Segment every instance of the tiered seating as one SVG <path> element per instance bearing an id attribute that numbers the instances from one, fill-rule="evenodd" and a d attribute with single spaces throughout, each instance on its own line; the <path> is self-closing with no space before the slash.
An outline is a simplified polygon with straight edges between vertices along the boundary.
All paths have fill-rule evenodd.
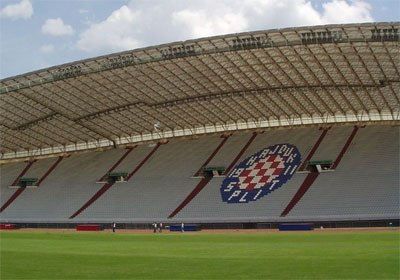
<path id="1" fill-rule="evenodd" d="M 150 221 L 164 219 L 177 207 L 199 182 L 202 178 L 192 178 L 199 168 L 212 152 L 219 144 L 221 140 L 218 135 L 194 140 L 174 140 L 160 147 L 148 161 L 128 182 L 117 184 L 113 187 L 93 205 L 75 219 L 111 220 L 116 218 L 120 221 Z M 150 152 L 152 148 L 147 146 L 140 146 L 133 154 L 141 153 L 142 157 L 146 156 Z M 131 171 L 136 165 L 131 165 Z"/>
<path id="2" fill-rule="evenodd" d="M 338 165 L 345 154 L 355 135 L 358 130 L 358 127 L 354 127 L 351 133 L 343 143 L 341 148 L 338 140 L 342 139 L 344 140 L 345 133 L 347 128 L 343 129 L 339 128 L 333 132 L 334 136 L 332 136 L 332 131 L 329 135 L 336 140 L 333 145 L 327 145 L 321 141 L 324 140 L 328 130 L 324 130 L 321 135 L 322 139 L 317 140 L 318 145 L 313 147 L 313 152 L 310 152 L 304 161 L 299 171 L 310 171 L 310 172 L 301 184 L 293 197 L 282 212 L 280 217 L 286 217 L 302 198 L 309 189 L 313 184 L 320 174 L 317 167 L 312 168 L 308 168 L 308 165 L 313 162 L 326 163 L 330 162 L 327 168 L 335 169 Z M 331 152 L 324 156 L 330 157 L 334 157 L 331 159 L 312 160 L 316 157 L 323 155 L 327 150 Z M 322 170 L 321 166 L 320 168 L 321 172 Z"/>
<path id="3" fill-rule="evenodd" d="M 110 151 L 90 153 L 86 153 L 65 158 L 40 186 L 35 189 L 27 189 L 0 215 L 1 219 L 17 221 L 28 221 L 32 220 L 39 221 L 57 221 L 68 220 L 68 217 L 75 211 L 96 191 L 103 185 L 95 183 L 117 159 L 122 155 L 123 150 L 110 150 Z M 47 160 L 40 160 L 35 163 L 38 173 L 30 173 L 31 176 L 40 177 L 45 171 L 49 166 Z M 2 191 L 7 187 L 2 185 Z"/>
<path id="4" fill-rule="evenodd" d="M 23 176 L 25 178 L 36 178 L 40 179 L 41 177 L 45 175 L 45 174 L 49 169 L 58 159 L 59 158 L 55 157 L 53 158 L 49 158 L 37 161 L 34 163 L 32 165 Z"/>
<path id="5" fill-rule="evenodd" d="M 329 129 L 326 136 L 318 148 L 315 152 L 311 160 L 330 160 L 334 161 L 336 159 L 351 133 L 352 133 L 353 127 L 349 126 L 342 127 L 337 127 Z"/>
<path id="6" fill-rule="evenodd" d="M 359 129 L 349 148 L 335 171 L 320 174 L 305 194 L 285 218 L 280 216 L 306 177 L 308 173 L 297 173 L 282 187 L 258 200 L 249 203 L 229 204 L 221 200 L 220 188 L 224 177 L 215 177 L 172 219 L 167 218 L 192 191 L 203 178 L 193 176 L 218 146 L 221 142 L 219 135 L 203 137 L 196 139 L 176 139 L 160 146 L 127 182 L 114 184 L 87 208 L 72 219 L 68 218 L 84 205 L 104 184 L 95 183 L 125 154 L 126 149 L 119 149 L 79 154 L 63 159 L 41 185 L 35 189 L 27 189 L 6 209 L 0 215 L 0 220 L 15 222 L 21 221 L 54 222 L 72 221 L 81 223 L 119 221 L 124 222 L 183 221 L 187 222 L 236 221 L 278 221 L 368 219 L 399 218 L 399 128 L 388 126 L 371 126 Z M 236 164 L 266 147 L 280 143 L 288 143 L 296 145 L 304 160 L 322 133 L 316 128 L 302 128 L 290 130 L 271 130 L 257 135 L 238 160 Z M 352 131 L 354 127 L 337 127 L 331 128 L 310 160 L 335 160 Z M 252 132 L 232 134 L 207 165 L 228 167 L 239 152 L 252 136 Z M 8 188 L 23 170 L 27 163 L 13 163 L 1 166 L 1 204 L 5 203 L 15 190 Z M 141 145 L 135 148 L 113 171 L 131 173 L 151 152 L 155 146 Z M 40 178 L 57 158 L 36 161 L 25 176 Z"/>
<path id="7" fill-rule="evenodd" d="M 6 203 L 8 199 L 12 196 L 15 191 L 15 189 L 13 189 L 7 188 L 13 184 L 13 183 L 24 169 L 28 163 L 24 162 L 20 162 L 18 163 L 5 164 L 0 166 L 1 170 L 0 175 L 1 184 L 0 201 L 1 206 L 0 207 Z"/>
<path id="8" fill-rule="evenodd" d="M 197 197 L 184 209 L 177 215 L 176 219 L 189 220 L 204 221 L 208 220 L 221 221 L 235 220 L 254 221 L 266 219 L 277 218 L 287 202 L 293 195 L 304 178 L 306 174 L 296 174 L 293 178 L 277 191 L 272 193 L 261 199 L 253 202 L 241 204 L 229 204 L 221 201 L 220 188 L 223 178 L 214 178 Z M 305 156 L 321 133 L 316 129 L 302 129 L 300 130 L 283 130 L 269 131 L 258 135 L 254 140 L 252 144 L 241 158 L 239 162 L 258 151 L 273 144 L 280 143 L 295 143 L 301 154 Z M 237 141 L 241 139 L 249 139 L 250 133 L 243 135 L 232 136 L 236 143 L 232 143 L 228 152 L 225 148 L 224 160 L 217 161 L 216 164 L 221 165 L 228 165 L 240 149 L 245 141 Z"/>
<path id="9" fill-rule="evenodd" d="M 329 172 L 321 174 L 312 187 L 290 213 L 288 217 L 299 219 L 311 217 L 315 219 L 322 219 L 387 218 L 399 218 L 400 209 L 399 202 L 399 129 L 387 126 L 360 128 L 352 144 L 335 172 Z M 326 148 L 335 145 L 335 137 L 329 137 L 325 143 Z M 330 157 L 329 153 L 325 151 L 325 156 Z"/>

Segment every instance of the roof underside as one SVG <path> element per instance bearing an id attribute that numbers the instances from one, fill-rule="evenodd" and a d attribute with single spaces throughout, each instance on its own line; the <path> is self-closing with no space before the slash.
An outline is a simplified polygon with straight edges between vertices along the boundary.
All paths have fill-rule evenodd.
<path id="1" fill-rule="evenodd" d="M 399 122 L 400 63 L 399 58 L 399 23 L 384 23 L 321 26 L 251 32 L 180 42 L 130 51 L 67 64 L 5 79 L 0 81 L 1 119 L 0 123 L 1 143 L 1 158 L 6 159 L 119 145 L 178 136 L 200 134 L 241 129 L 318 124 L 361 122 Z"/>

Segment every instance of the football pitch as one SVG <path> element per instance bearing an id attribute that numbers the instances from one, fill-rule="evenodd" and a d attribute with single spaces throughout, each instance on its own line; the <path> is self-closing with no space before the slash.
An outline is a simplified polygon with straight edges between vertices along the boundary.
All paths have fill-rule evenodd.
<path id="1" fill-rule="evenodd" d="M 224 233 L 176 233 L 148 234 L 112 232 L 95 233 L 81 232 L 46 232 L 4 231 L 0 233 L 1 257 L 1 272 L 0 279 L 399 279 L 399 231 L 375 232 L 302 232 Z"/>

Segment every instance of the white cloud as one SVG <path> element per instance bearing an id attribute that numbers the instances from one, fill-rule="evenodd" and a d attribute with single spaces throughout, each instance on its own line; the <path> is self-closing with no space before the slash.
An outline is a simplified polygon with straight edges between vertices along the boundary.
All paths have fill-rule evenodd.
<path id="1" fill-rule="evenodd" d="M 33 14 L 33 7 L 30 1 L 31 0 L 22 0 L 21 2 L 17 4 L 13 4 L 6 6 L 2 9 L 0 11 L 0 16 L 3 17 L 7 17 L 13 19 L 20 19 L 18 18 L 26 19 L 30 18 Z"/>
<path id="2" fill-rule="evenodd" d="M 373 20 L 370 6 L 363 0 L 327 0 L 317 9 L 310 0 L 210 0 L 194 1 L 178 0 L 160 1 L 132 0 L 129 3 L 116 10 L 107 18 L 103 21 L 92 24 L 81 34 L 76 46 L 80 49 L 92 54 L 97 54 L 125 50 L 157 44 L 189 39 L 247 31 L 289 27 L 304 26 L 335 23 L 364 22 Z"/>
<path id="3" fill-rule="evenodd" d="M 179 22 L 183 34 L 189 34 L 189 38 L 194 38 L 247 31 L 265 29 L 315 24 L 321 24 L 322 20 L 317 11 L 312 7 L 311 3 L 304 0 L 248 0 L 244 1 L 238 0 L 230 1 L 219 1 L 217 7 L 210 1 L 205 2 L 209 5 L 204 9 L 199 11 L 186 9 L 173 13 L 172 18 L 175 23 Z"/>
<path id="4" fill-rule="evenodd" d="M 372 17 L 370 13 L 371 7 L 369 4 L 362 1 L 356 1 L 349 3 L 345 1 L 341 0 L 334 0 L 331 2 L 322 4 L 324 10 L 322 18 L 325 22 L 329 23 L 358 22 L 362 22 L 373 21 Z"/>
<path id="5" fill-rule="evenodd" d="M 309 0 L 242 0 L 216 1 L 217 4 L 209 0 L 204 0 L 205 6 L 200 10 L 195 7 L 191 9 L 185 9 L 174 12 L 172 15 L 173 22 L 181 28 L 180 32 L 193 38 L 238 32 L 265 29 L 302 26 L 337 23 L 364 22 L 373 20 L 370 11 L 370 5 L 363 1 L 359 0 L 352 1 L 338 0 L 331 0 L 322 5 L 323 9 L 320 11 L 315 8 Z"/>
<path id="6" fill-rule="evenodd" d="M 136 12 L 124 5 L 119 9 L 115 11 L 103 22 L 93 24 L 85 31 L 80 35 L 80 39 L 77 43 L 77 47 L 87 52 L 94 53 L 105 51 L 120 51 L 135 48 L 139 46 L 137 36 L 137 32 L 140 24 L 138 20 L 140 16 L 139 12 Z"/>
<path id="7" fill-rule="evenodd" d="M 89 13 L 89 10 L 84 9 L 80 9 L 78 10 L 79 14 L 84 14 Z"/>
<path id="8" fill-rule="evenodd" d="M 45 23 L 42 25 L 41 29 L 42 33 L 54 36 L 61 36 L 70 35 L 74 34 L 74 30 L 71 25 L 66 25 L 61 18 L 58 18 L 54 19 L 47 19 Z"/>
<path id="9" fill-rule="evenodd" d="M 49 53 L 53 52 L 55 48 L 54 45 L 50 44 L 44 44 L 46 45 L 42 45 L 39 50 L 41 51 L 39 52 L 45 53 Z"/>
<path id="10" fill-rule="evenodd" d="M 248 25 L 247 19 L 240 13 L 232 13 L 228 12 L 220 16 L 211 14 L 205 10 L 195 11 L 197 10 L 182 10 L 172 14 L 172 23 L 179 27 L 183 27 L 182 33 L 188 33 L 189 37 L 194 38 L 204 37 L 209 36 L 221 34 L 231 33 L 240 30 L 245 30 Z"/>

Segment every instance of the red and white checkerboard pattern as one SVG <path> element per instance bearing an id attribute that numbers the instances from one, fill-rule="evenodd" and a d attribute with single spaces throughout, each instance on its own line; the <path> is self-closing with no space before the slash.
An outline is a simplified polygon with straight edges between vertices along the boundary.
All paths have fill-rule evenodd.
<path id="1" fill-rule="evenodd" d="M 277 178 L 283 170 L 284 170 L 285 166 L 283 158 L 278 155 L 272 155 L 260 160 L 247 168 L 239 175 L 240 184 L 238 188 L 248 190 L 258 189 L 265 186 L 266 184 L 271 183 L 273 179 Z"/>

